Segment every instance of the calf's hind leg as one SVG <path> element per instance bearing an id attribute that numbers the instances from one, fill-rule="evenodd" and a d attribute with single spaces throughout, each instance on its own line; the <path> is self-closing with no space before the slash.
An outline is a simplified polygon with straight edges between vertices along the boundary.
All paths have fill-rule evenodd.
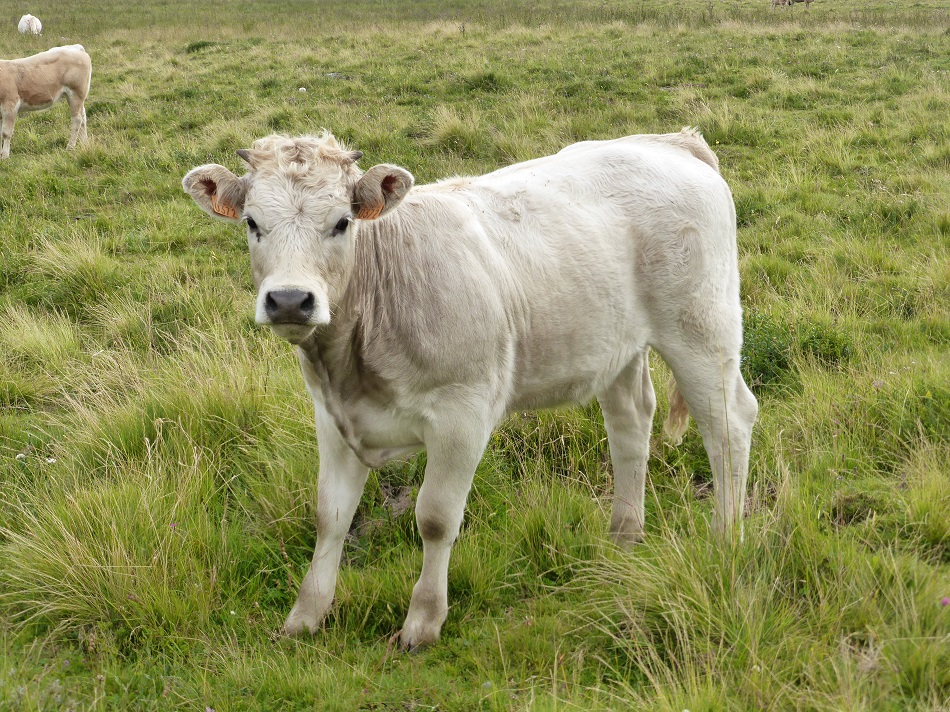
<path id="1" fill-rule="evenodd" d="M 740 356 L 738 347 L 713 354 L 708 349 L 672 348 L 666 347 L 661 353 L 673 371 L 677 386 L 699 428 L 710 463 L 714 481 L 715 505 L 712 526 L 714 532 L 727 538 L 737 535 L 741 538 L 741 522 L 746 490 L 752 432 L 758 409 L 757 401 L 745 383 L 739 369 Z"/>
<path id="2" fill-rule="evenodd" d="M 74 92 L 69 92 L 67 98 L 71 115 L 71 131 L 70 138 L 67 145 L 67 149 L 71 149 L 76 146 L 77 140 L 84 142 L 88 139 L 86 115 L 84 104 L 84 100 Z"/>
<path id="3" fill-rule="evenodd" d="M 656 400 L 649 369 L 649 350 L 645 349 L 632 360 L 611 385 L 598 398 L 603 413 L 607 434 L 614 480 L 614 491 L 610 532 L 615 541 L 621 545 L 630 545 L 642 540 L 644 524 L 644 497 L 650 435 L 656 404 Z"/>

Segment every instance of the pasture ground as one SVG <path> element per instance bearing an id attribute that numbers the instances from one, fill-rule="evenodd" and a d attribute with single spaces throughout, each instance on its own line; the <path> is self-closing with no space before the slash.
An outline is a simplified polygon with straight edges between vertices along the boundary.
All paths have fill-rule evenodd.
<path id="1" fill-rule="evenodd" d="M 767 1 L 649 0 L 342 2 L 37 2 L 0 12 L 0 56 L 11 59 L 64 43 L 84 43 L 94 62 L 87 145 L 69 154 L 66 105 L 19 119 L 9 159 L 0 169 L 0 710 L 425 710 L 429 709 L 950 710 L 950 524 L 950 4 L 936 1 L 815 0 L 809 12 L 770 10 Z M 240 169 L 234 150 L 269 132 L 306 133 L 325 127 L 366 154 L 363 163 L 398 162 L 423 181 L 491 169 L 556 150 L 575 140 L 675 130 L 697 125 L 717 152 L 736 197 L 746 324 L 745 371 L 761 402 L 743 543 L 725 551 L 708 539 L 711 479 L 695 427 L 678 449 L 658 443 L 649 468 L 647 541 L 626 555 L 604 541 L 612 480 L 597 406 L 511 417 L 494 437 L 480 467 L 450 571 L 451 609 L 440 645 L 412 656 L 392 650 L 422 558 L 410 503 L 425 463 L 424 455 L 373 474 L 348 543 L 335 608 L 323 634 L 301 641 L 276 636 L 312 553 L 317 451 L 306 397 L 291 349 L 252 324 L 252 290 L 242 231 L 208 221 L 181 191 L 180 178 L 193 166 L 212 161 Z M 27 10 L 44 21 L 42 37 L 19 37 L 15 21 Z M 668 375 L 654 358 L 654 379 L 662 402 Z"/>

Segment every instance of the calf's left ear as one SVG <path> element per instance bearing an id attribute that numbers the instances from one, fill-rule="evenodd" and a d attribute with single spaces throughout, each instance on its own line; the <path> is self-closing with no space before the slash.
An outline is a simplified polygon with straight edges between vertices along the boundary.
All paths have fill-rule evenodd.
<path id="1" fill-rule="evenodd" d="M 222 221 L 235 223 L 240 222 L 247 188 L 244 181 L 235 176 L 229 169 L 217 164 L 207 164 L 191 170 L 182 181 L 183 188 L 193 198 L 200 208 L 213 217 Z"/>
<path id="2" fill-rule="evenodd" d="M 357 219 L 369 220 L 376 219 L 398 206 L 414 184 L 414 178 L 411 173 L 397 166 L 386 164 L 380 164 L 369 169 L 359 180 L 354 187 L 351 200 Z"/>

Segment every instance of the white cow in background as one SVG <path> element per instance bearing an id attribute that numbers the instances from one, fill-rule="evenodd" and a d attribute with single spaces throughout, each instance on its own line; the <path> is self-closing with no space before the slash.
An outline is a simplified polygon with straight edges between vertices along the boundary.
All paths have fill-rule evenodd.
<path id="1" fill-rule="evenodd" d="M 555 155 L 515 165 L 478 177 L 453 179 L 413 189 L 413 175 L 398 166 L 382 164 L 363 172 L 355 163 L 363 154 L 343 148 L 332 136 L 262 139 L 239 153 L 250 171 L 240 178 L 216 163 L 195 168 L 184 177 L 184 188 L 211 217 L 246 226 L 257 296 L 256 319 L 296 346 L 306 384 L 314 400 L 320 457 L 316 547 L 311 566 L 284 626 L 287 634 L 318 630 L 332 602 L 343 544 L 370 469 L 420 448 L 428 450 L 425 476 L 415 506 L 424 549 L 423 565 L 400 637 L 407 649 L 436 641 L 448 612 L 447 577 L 450 550 L 458 534 L 473 475 L 494 427 L 510 412 L 599 399 L 604 414 L 615 485 L 610 531 L 619 544 L 638 542 L 644 528 L 644 487 L 655 403 L 648 358 L 651 347 L 662 355 L 676 379 L 668 427 L 683 434 L 687 407 L 699 425 L 715 479 L 714 531 L 726 537 L 739 535 L 756 401 L 739 372 L 742 331 L 734 204 L 715 155 L 697 132 L 686 129 L 679 133 L 576 143 Z"/>
<path id="2" fill-rule="evenodd" d="M 42 31 L 42 24 L 38 18 L 29 14 L 26 14 L 20 18 L 18 25 L 18 31 L 22 34 L 28 34 L 39 35 Z"/>
<path id="3" fill-rule="evenodd" d="M 91 60 L 82 45 L 76 44 L 51 49 L 26 58 L 11 60 L 0 60 L 0 159 L 8 158 L 15 124 L 19 113 L 49 108 L 62 97 L 66 98 L 71 112 L 71 131 L 67 148 L 73 148 L 78 140 L 85 141 L 87 137 L 87 124 L 84 103 L 89 91 L 92 71 Z"/>

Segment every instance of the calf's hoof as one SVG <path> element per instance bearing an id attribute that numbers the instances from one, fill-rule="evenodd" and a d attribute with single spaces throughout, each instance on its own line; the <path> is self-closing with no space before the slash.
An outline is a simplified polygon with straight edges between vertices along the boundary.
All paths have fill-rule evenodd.
<path id="1" fill-rule="evenodd" d="M 445 593 L 438 591 L 431 591 L 417 585 L 414 590 L 408 613 L 400 635 L 401 646 L 404 650 L 411 651 L 434 643 L 438 640 L 442 626 L 447 617 L 448 609 Z"/>
<path id="2" fill-rule="evenodd" d="M 440 633 L 440 626 L 435 625 L 419 624 L 412 625 L 407 621 L 400 633 L 400 647 L 407 652 L 414 652 L 433 644 L 438 641 Z"/>
<path id="3" fill-rule="evenodd" d="M 315 634 L 320 628 L 324 618 L 312 614 L 308 614 L 295 606 L 288 616 L 282 627 L 282 631 L 284 635 L 292 637 L 307 634 Z"/>
<path id="4" fill-rule="evenodd" d="M 744 540 L 744 529 L 741 521 L 731 520 L 724 520 L 714 513 L 711 522 L 711 530 L 714 536 L 720 541 L 727 544 L 736 543 L 741 544 Z"/>
<path id="5" fill-rule="evenodd" d="M 631 519 L 627 519 L 619 522 L 612 522 L 610 530 L 610 535 L 615 544 L 622 549 L 631 549 L 635 545 L 643 541 L 644 535 L 642 526 L 638 521 Z"/>

